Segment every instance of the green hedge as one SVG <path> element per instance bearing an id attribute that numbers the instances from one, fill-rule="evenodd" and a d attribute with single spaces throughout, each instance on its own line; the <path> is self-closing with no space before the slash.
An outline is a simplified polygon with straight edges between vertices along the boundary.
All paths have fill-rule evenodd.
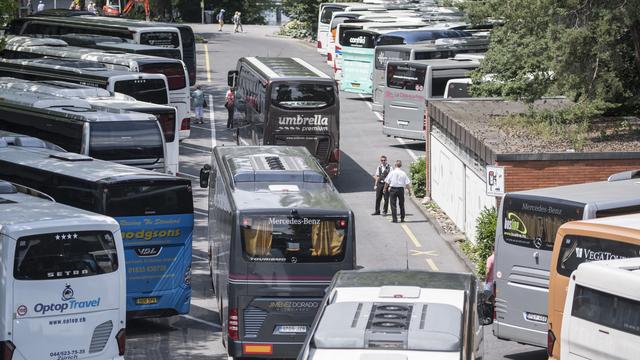
<path id="1" fill-rule="evenodd" d="M 481 213 L 476 222 L 476 242 L 473 246 L 474 261 L 476 265 L 478 275 L 484 277 L 486 273 L 486 260 L 492 253 L 494 249 L 494 245 L 497 222 L 497 209 L 493 208 L 484 208 Z"/>
<path id="2" fill-rule="evenodd" d="M 422 198 L 426 196 L 426 161 L 424 157 L 422 157 L 410 164 L 410 175 L 411 183 L 413 191 L 415 197 Z"/>

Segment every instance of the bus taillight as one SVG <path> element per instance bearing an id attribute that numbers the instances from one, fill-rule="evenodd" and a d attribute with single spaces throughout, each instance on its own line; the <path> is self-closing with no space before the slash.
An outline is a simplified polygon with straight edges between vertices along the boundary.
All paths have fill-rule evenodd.
<path id="1" fill-rule="evenodd" d="M 228 311 L 228 336 L 230 340 L 237 341 L 239 338 L 238 326 L 239 322 L 238 313 L 238 309 L 236 308 L 230 308 Z"/>
<path id="2" fill-rule="evenodd" d="M 123 327 L 123 329 L 120 329 L 116 336 L 116 340 L 118 345 L 119 353 L 120 357 L 125 355 L 126 347 L 126 331 Z"/>
<path id="3" fill-rule="evenodd" d="M 555 344 L 556 338 L 552 330 L 548 330 L 547 341 L 547 353 L 549 357 L 552 357 L 553 355 L 553 349 Z"/>
<path id="4" fill-rule="evenodd" d="M 329 162 L 339 162 L 340 158 L 340 150 L 341 149 L 337 148 L 333 150 L 330 155 Z"/>
<path id="5" fill-rule="evenodd" d="M 317 48 L 322 48 L 322 44 L 321 41 L 318 40 L 317 43 Z"/>
<path id="6" fill-rule="evenodd" d="M 190 130 L 190 118 L 185 118 L 183 119 L 182 120 L 180 130 Z"/>
<path id="7" fill-rule="evenodd" d="M 347 227 L 347 220 L 343 219 L 342 219 L 336 221 L 336 228 L 339 229 L 343 229 Z"/>
<path id="8" fill-rule="evenodd" d="M 328 61 L 332 61 L 332 54 L 333 53 L 329 52 L 327 54 L 327 59 Z"/>
<path id="9" fill-rule="evenodd" d="M 158 122 L 159 122 L 162 129 L 166 142 L 173 142 L 175 137 L 175 116 L 171 114 L 161 114 L 157 116 Z"/>
<path id="10" fill-rule="evenodd" d="M 0 354 L 2 355 L 1 359 L 4 360 L 11 360 L 16 347 L 15 346 L 11 341 L 8 340 L 0 342 Z"/>

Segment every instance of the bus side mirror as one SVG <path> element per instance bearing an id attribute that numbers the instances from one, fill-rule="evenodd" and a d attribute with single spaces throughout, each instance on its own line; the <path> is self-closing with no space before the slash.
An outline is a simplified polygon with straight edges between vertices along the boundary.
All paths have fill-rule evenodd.
<path id="1" fill-rule="evenodd" d="M 493 316 L 495 304 L 494 305 L 493 292 L 488 289 L 483 289 L 478 292 L 478 300 L 477 304 L 478 308 L 478 315 L 482 326 L 489 325 L 493 323 Z"/>
<path id="2" fill-rule="evenodd" d="M 211 167 L 209 164 L 205 164 L 201 169 L 199 179 L 201 188 L 207 188 L 208 186 L 210 173 L 211 171 Z"/>
<path id="3" fill-rule="evenodd" d="M 228 79 L 227 77 L 228 82 L 228 86 L 232 88 L 235 88 L 235 81 L 238 74 L 238 71 L 234 70 L 230 71 L 228 71 Z"/>

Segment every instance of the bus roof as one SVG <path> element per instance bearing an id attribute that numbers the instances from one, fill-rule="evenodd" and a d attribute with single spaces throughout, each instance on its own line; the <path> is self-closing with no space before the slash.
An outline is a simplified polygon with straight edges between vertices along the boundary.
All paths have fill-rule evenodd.
<path id="1" fill-rule="evenodd" d="M 237 210 L 278 209 L 321 209 L 329 211 L 350 211 L 348 207 L 313 156 L 304 147 L 264 146 L 244 146 L 240 147 L 215 147 L 214 152 L 225 168 L 231 182 L 230 189 Z"/>
<path id="2" fill-rule="evenodd" d="M 139 168 L 101 160 L 73 153 L 65 153 L 52 150 L 37 148 L 24 148 L 12 146 L 0 146 L 0 161 L 15 163 L 20 165 L 60 174 L 70 177 L 93 182 L 99 182 L 107 184 L 124 181 L 143 180 L 157 180 L 181 182 L 190 182 L 190 180 Z"/>
<path id="3" fill-rule="evenodd" d="M 638 294 L 640 294 L 640 257 L 630 258 L 613 260 L 585 262 L 579 265 L 575 273 L 575 280 L 577 284 L 582 284 L 599 290 L 603 290 L 614 294 L 633 299 L 638 299 Z"/>
<path id="4" fill-rule="evenodd" d="M 337 273 L 334 278 L 332 287 L 364 287 L 399 286 L 414 286 L 422 288 L 432 288 L 462 290 L 468 291 L 472 289 L 472 285 L 477 281 L 471 273 L 455 273 L 408 270 L 345 270 Z"/>
<path id="5" fill-rule="evenodd" d="M 281 57 L 246 57 L 244 59 L 255 67 L 255 69 L 263 73 L 268 79 L 275 80 L 281 78 L 319 78 L 333 80 L 333 79 L 323 72 L 299 58 Z"/>
<path id="6" fill-rule="evenodd" d="M 623 229 L 635 234 L 640 242 L 640 213 L 633 214 L 614 216 L 571 222 L 562 225 L 569 228 L 573 226 L 578 226 L 583 229 L 587 227 L 594 230 L 600 229 L 606 233 L 612 228 Z"/>
<path id="7" fill-rule="evenodd" d="M 547 198 L 570 201 L 585 204 L 592 204 L 598 207 L 612 203 L 616 204 L 627 203 L 633 199 L 632 194 L 640 194 L 640 182 L 637 178 L 628 180 L 612 181 L 604 181 L 535 189 L 523 191 L 507 193 L 506 196 L 513 197 L 526 197 Z"/>
<path id="8" fill-rule="evenodd" d="M 11 67 L 16 71 L 22 72 L 33 71 L 45 71 L 49 72 L 53 71 L 85 77 L 89 80 L 94 80 L 95 78 L 106 79 L 117 76 L 129 76 L 134 75 L 140 78 L 144 77 L 165 78 L 163 74 L 138 73 L 125 70 L 109 69 L 99 62 L 86 60 L 70 59 L 44 57 L 35 59 L 0 59 L 0 67 Z"/>

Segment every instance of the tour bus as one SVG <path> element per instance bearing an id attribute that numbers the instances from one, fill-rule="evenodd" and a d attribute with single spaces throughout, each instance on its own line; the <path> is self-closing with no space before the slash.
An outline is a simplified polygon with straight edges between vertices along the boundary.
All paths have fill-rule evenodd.
<path id="1" fill-rule="evenodd" d="M 189 313 L 191 294 L 191 270 L 193 222 L 193 200 L 190 180 L 96 159 L 82 155 L 39 149 L 8 146 L 0 149 L 0 178 L 35 189 L 49 195 L 57 202 L 116 218 L 121 228 L 124 246 L 127 281 L 127 315 L 131 317 L 165 316 Z"/>
<path id="2" fill-rule="evenodd" d="M 166 76 L 169 93 L 169 100 L 172 106 L 176 106 L 179 122 L 189 121 L 190 95 L 186 70 L 183 62 L 179 60 L 159 57 L 111 51 L 105 51 L 69 46 L 62 40 L 46 38 L 32 38 L 21 36 L 14 36 L 8 40 L 0 54 L 6 58 L 27 58 L 40 57 L 67 58 L 81 60 L 93 61 L 104 64 L 107 68 L 137 72 L 162 74 Z"/>
<path id="3" fill-rule="evenodd" d="M 340 41 L 342 56 L 342 73 L 341 90 L 369 95 L 373 94 L 373 80 L 374 58 L 375 48 L 378 44 L 378 40 L 386 33 L 399 33 L 397 28 L 389 28 L 383 29 L 380 25 L 376 25 L 368 30 L 356 30 L 346 31 Z M 461 37 L 465 34 L 460 31 L 451 31 L 431 30 L 426 28 L 424 29 L 406 30 L 407 33 L 416 34 L 426 39 L 433 40 L 446 37 Z M 391 45 L 395 41 L 402 45 L 405 41 L 403 37 L 397 36 L 392 37 L 388 37 L 383 45 Z"/>
<path id="4" fill-rule="evenodd" d="M 483 292 L 479 290 L 477 279 L 472 274 L 417 271 L 341 271 L 336 274 L 322 302 L 297 360 L 339 359 L 344 360 L 375 359 L 389 359 L 472 360 L 482 358 L 484 333 L 482 326 L 490 324 L 492 317 L 487 315 Z"/>
<path id="5" fill-rule="evenodd" d="M 425 140 L 425 123 L 424 119 L 427 102 L 431 99 L 443 97 L 447 83 L 450 79 L 467 77 L 469 72 L 479 67 L 479 62 L 475 60 L 463 59 L 435 59 L 431 60 L 401 61 L 391 61 L 387 62 L 386 79 L 386 88 L 383 94 L 383 134 L 391 136 L 416 140 Z"/>
<path id="6" fill-rule="evenodd" d="M 120 93 L 130 96 L 136 100 L 161 105 L 170 105 L 168 89 L 166 76 L 161 74 L 135 73 L 125 71 L 108 69 L 102 64 L 93 61 L 53 58 L 43 58 L 18 60 L 0 59 L 0 75 L 35 81 L 42 80 L 59 80 L 71 83 L 106 89 L 113 94 Z M 176 120 L 176 124 L 179 131 L 179 139 L 189 138 L 190 134 L 190 119 L 186 118 L 181 122 Z"/>
<path id="7" fill-rule="evenodd" d="M 145 45 L 129 42 L 124 39 L 116 37 L 94 34 L 79 34 L 72 33 L 68 34 L 49 37 L 61 40 L 72 46 L 96 49 L 110 51 L 119 51 L 127 53 L 131 53 L 169 58 L 181 60 L 182 56 L 179 49 L 160 46 Z"/>
<path id="8" fill-rule="evenodd" d="M 43 359 L 97 359 L 124 360 L 125 342 L 126 311 L 125 302 L 126 288 L 122 234 L 117 222 L 111 218 L 17 192 L 15 187 L 4 181 L 0 181 L 0 255 L 2 259 L 0 297 L 3 308 L 0 316 L 2 359 L 12 360 Z"/>
<path id="9" fill-rule="evenodd" d="M 562 333 L 563 317 L 570 275 L 577 269 L 579 265 L 586 262 L 640 257 L 640 214 L 616 216 L 598 219 L 576 221 L 563 224 L 558 230 L 552 252 L 549 279 L 548 307 L 548 331 L 547 348 L 549 359 L 559 359 L 562 352 L 561 345 L 563 339 L 559 338 Z M 640 322 L 637 322 L 636 326 L 640 326 Z"/>
<path id="10" fill-rule="evenodd" d="M 26 135 L 3 130 L 0 130 L 0 143 L 2 146 L 9 145 L 27 147 L 45 148 L 63 152 L 67 151 L 66 150 L 52 143 L 33 137 Z"/>
<path id="11" fill-rule="evenodd" d="M 463 38 L 455 39 L 440 39 L 436 40 L 432 43 L 421 43 L 406 45 L 379 45 L 375 47 L 373 83 L 373 111 L 382 112 L 383 108 L 383 96 L 386 89 L 386 76 L 385 78 L 386 65 L 388 61 L 404 61 L 438 59 L 446 59 L 461 53 L 479 53 L 488 49 L 488 42 L 484 41 L 479 41 L 475 39 Z M 457 40 L 453 45 L 450 40 Z"/>
<path id="12" fill-rule="evenodd" d="M 493 332 L 498 338 L 547 348 L 548 291 L 551 260 L 557 229 L 564 223 L 576 220 L 598 218 L 640 212 L 640 184 L 637 179 L 616 180 L 612 180 L 507 193 L 503 199 L 499 210 L 495 244 L 495 318 Z"/>
<path id="13" fill-rule="evenodd" d="M 575 360 L 633 359 L 638 357 L 640 350 L 640 257 L 619 260 L 599 261 L 581 264 L 573 273 L 569 282 L 563 320 L 564 325 L 560 339 L 562 343 L 561 354 L 562 359 Z"/>
<path id="14" fill-rule="evenodd" d="M 336 177 L 340 171 L 340 104 L 336 82 L 327 75 L 299 58 L 259 57 L 243 57 L 238 60 L 236 70 L 229 72 L 229 86 L 235 87 L 234 122 L 237 127 L 237 144 L 242 145 L 276 145 L 305 146 L 316 157 L 327 173 Z"/>
<path id="15" fill-rule="evenodd" d="M 114 113 L 93 108 L 88 102 L 75 98 L 64 98 L 31 91 L 28 87 L 23 89 L 9 86 L 0 86 L 0 129 L 35 137 L 53 143 L 69 151 L 101 159 L 161 172 L 166 172 L 165 155 L 165 145 L 162 130 L 156 118 L 149 114 L 133 112 Z"/>
<path id="16" fill-rule="evenodd" d="M 60 81 L 32 81 L 0 76 L 0 88 L 4 88 L 69 98 L 77 98 L 82 99 L 91 105 L 93 109 L 121 113 L 134 112 L 150 114 L 156 117 L 164 136 L 165 148 L 165 164 L 166 172 L 173 175 L 177 175 L 179 168 L 179 143 L 177 134 L 176 111 L 173 107 L 138 101 L 127 95 L 117 93 L 113 94 L 104 89 Z"/>
<path id="17" fill-rule="evenodd" d="M 91 16 L 79 16 L 65 17 L 32 15 L 28 17 L 18 18 L 11 21 L 7 27 L 6 34 L 13 35 L 62 35 L 72 33 L 99 34 L 118 37 L 130 40 L 135 43 L 146 45 L 160 46 L 180 49 L 183 59 L 189 71 L 189 79 L 190 85 L 195 85 L 196 77 L 196 54 L 195 37 L 190 26 L 183 24 L 169 24 L 114 18 Z"/>
<path id="18" fill-rule="evenodd" d="M 355 269 L 356 253 L 354 215 L 312 155 L 304 147 L 263 146 L 227 147 L 214 147 L 211 163 L 201 169 L 200 186 L 209 188 L 209 248 L 210 270 L 222 325 L 222 339 L 230 357 L 260 356 L 293 358 L 297 355 L 322 299 L 324 292 L 337 270 Z"/>

